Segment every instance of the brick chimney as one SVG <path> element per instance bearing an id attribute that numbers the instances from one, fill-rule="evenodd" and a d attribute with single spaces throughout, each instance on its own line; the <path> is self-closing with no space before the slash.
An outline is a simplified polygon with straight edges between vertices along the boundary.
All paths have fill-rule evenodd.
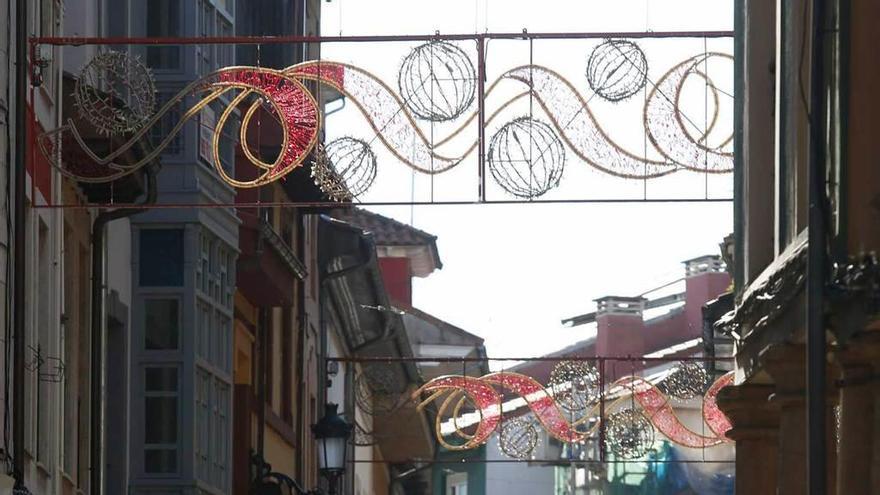
<path id="1" fill-rule="evenodd" d="M 708 302 L 715 299 L 729 288 L 731 279 L 725 268 L 720 256 L 714 255 L 706 255 L 684 261 L 686 282 L 686 302 L 685 307 L 687 330 L 687 336 L 694 338 L 702 336 L 702 307 Z"/>
<path id="2" fill-rule="evenodd" d="M 597 324 L 596 353 L 600 356 L 640 356 L 644 354 L 645 348 L 643 313 L 646 299 L 639 297 L 607 296 L 595 300 L 597 304 L 596 320 Z"/>

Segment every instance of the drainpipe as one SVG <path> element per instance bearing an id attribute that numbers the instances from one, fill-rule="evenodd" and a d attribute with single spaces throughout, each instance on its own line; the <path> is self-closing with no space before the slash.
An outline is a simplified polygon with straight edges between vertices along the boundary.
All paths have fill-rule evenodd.
<path id="1" fill-rule="evenodd" d="M 305 426 L 303 420 L 305 415 L 304 392 L 306 370 L 304 365 L 305 347 L 305 340 L 308 333 L 308 324 L 306 320 L 306 313 L 305 304 L 307 285 L 304 279 L 298 282 L 299 288 L 297 296 L 297 302 L 298 306 L 297 317 L 300 329 L 300 334 L 297 341 L 296 358 L 298 369 L 297 375 L 298 379 L 294 404 L 297 408 L 296 437 L 300 452 L 298 461 L 294 467 L 295 479 L 304 480 L 303 460 L 306 452 Z M 297 222 L 296 251 L 300 260 L 306 260 L 304 236 L 305 229 L 304 224 L 304 216 L 300 210 L 296 209 Z M 315 274 L 307 274 L 310 276 Z"/>
<path id="2" fill-rule="evenodd" d="M 15 148 L 16 166 L 14 177 L 14 210 L 13 283 L 13 405 L 13 475 L 16 489 L 24 489 L 24 458 L 25 417 L 24 413 L 25 395 L 25 320 L 24 309 L 26 305 L 25 291 L 26 247 L 26 169 L 27 136 L 26 119 L 27 93 L 27 33 L 28 29 L 27 0 L 16 0 L 16 63 L 15 74 L 16 97 L 15 106 L 16 110 L 15 123 L 17 136 Z"/>
<path id="3" fill-rule="evenodd" d="M 826 441 L 826 338 L 824 297 L 827 260 L 825 191 L 826 183 L 824 144 L 825 132 L 824 103 L 824 40 L 825 4 L 823 0 L 813 0 L 811 12 L 811 31 L 812 29 L 809 120 L 810 128 L 809 171 L 809 222 L 808 237 L 807 302 L 806 356 L 807 368 L 807 491 L 809 495 L 824 495 L 826 491 L 827 446 Z"/>
<path id="4" fill-rule="evenodd" d="M 104 266 L 105 228 L 109 222 L 134 215 L 142 211 L 140 207 L 134 208 L 122 208 L 100 213 L 95 219 L 92 229 L 91 305 L 90 376 L 90 448 L 90 495 L 98 495 L 102 494 L 102 450 L 103 410 L 102 383 L 103 379 L 104 279 Z M 154 204 L 157 198 L 156 173 L 152 165 L 148 165 L 145 169 L 147 194 L 140 206 Z"/>
<path id="5" fill-rule="evenodd" d="M 267 393 L 266 389 L 268 372 L 267 362 L 268 358 L 268 328 L 269 320 L 267 307 L 260 307 L 258 310 L 258 317 L 257 340 L 259 354 L 257 359 L 257 376 L 258 384 L 256 397 L 257 401 L 257 409 L 258 423 L 256 453 L 263 465 L 258 467 L 261 471 L 265 463 L 265 454 L 264 450 L 265 442 L 266 414 L 266 405 Z"/>

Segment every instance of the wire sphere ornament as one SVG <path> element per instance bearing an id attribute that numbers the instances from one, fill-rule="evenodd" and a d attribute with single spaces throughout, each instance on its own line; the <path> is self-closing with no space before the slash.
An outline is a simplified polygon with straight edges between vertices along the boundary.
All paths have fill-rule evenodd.
<path id="1" fill-rule="evenodd" d="M 319 188 L 332 199 L 338 201 L 349 201 L 365 193 L 372 186 L 377 174 L 377 158 L 369 144 L 362 140 L 350 137 L 341 137 L 325 145 L 316 152 L 316 159 L 312 169 L 312 176 Z"/>
<path id="2" fill-rule="evenodd" d="M 369 446 L 373 445 L 377 443 L 377 441 L 372 433 L 367 431 L 359 424 L 355 422 L 353 434 L 351 438 L 351 443 L 356 446 Z"/>
<path id="3" fill-rule="evenodd" d="M 521 417 L 512 419 L 503 421 L 500 427 L 498 441 L 500 451 L 512 459 L 526 460 L 532 458 L 535 450 L 539 443 L 539 438 L 538 431 L 533 421 Z"/>
<path id="4" fill-rule="evenodd" d="M 668 395 L 680 400 L 687 400 L 703 394 L 706 387 L 709 382 L 709 376 L 704 367 L 701 363 L 691 361 L 689 362 L 681 362 L 663 381 L 664 387 Z"/>
<path id="5" fill-rule="evenodd" d="M 419 46 L 412 50 L 404 60 L 399 70 L 398 79 L 400 94 L 409 110 L 420 119 L 433 122 L 442 122 L 452 120 L 460 116 L 470 107 L 474 100 L 476 87 L 476 76 L 474 66 L 466 53 L 455 45 L 441 41 L 434 41 Z"/>
<path id="6" fill-rule="evenodd" d="M 564 170 L 565 158 L 565 150 L 561 140 L 551 126 L 540 120 L 525 116 L 513 120 L 499 129 L 491 138 L 487 155 L 487 160 L 491 174 L 500 187 L 516 197 L 530 199 L 541 196 L 559 185 Z"/>
<path id="7" fill-rule="evenodd" d="M 586 75 L 587 81 L 593 91 L 604 99 L 613 102 L 618 102 L 633 96 L 646 85 L 648 64 L 644 53 L 639 46 L 629 40 L 606 40 L 592 51 L 587 62 Z"/>
<path id="8" fill-rule="evenodd" d="M 599 380 L 599 373 L 595 366 L 583 361 L 561 361 L 555 365 L 550 374 L 549 385 L 556 403 L 568 412 L 581 412 L 597 401 L 600 395 Z"/>
<path id="9" fill-rule="evenodd" d="M 654 429 L 652 424 L 639 410 L 628 408 L 613 413 L 607 417 L 605 430 L 607 443 L 612 452 L 618 457 L 624 459 L 636 459 L 645 456 L 652 448 L 654 441 Z"/>
<path id="10" fill-rule="evenodd" d="M 371 415 L 381 415 L 391 413 L 400 401 L 400 395 L 403 388 L 399 379 L 392 369 L 383 365 L 373 364 L 364 369 L 355 381 L 355 389 L 356 403 L 364 413 Z"/>
<path id="11" fill-rule="evenodd" d="M 150 69 L 140 61 L 126 52 L 116 51 L 109 51 L 100 54 L 91 59 L 81 70 L 74 89 L 74 99 L 80 115 L 104 135 L 116 135 L 131 132 L 139 129 L 151 119 L 156 105 L 155 86 Z"/>

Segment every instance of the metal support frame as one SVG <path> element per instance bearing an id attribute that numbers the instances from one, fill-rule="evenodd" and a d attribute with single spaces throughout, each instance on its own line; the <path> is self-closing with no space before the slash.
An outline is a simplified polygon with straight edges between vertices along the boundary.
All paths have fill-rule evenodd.
<path id="1" fill-rule="evenodd" d="M 513 40 L 586 39 L 626 38 L 631 39 L 688 38 L 731 38 L 735 33 L 725 30 L 710 30 L 706 31 L 639 31 L 536 33 L 524 32 L 502 33 L 450 34 L 400 35 L 340 36 L 242 36 L 220 37 L 32 37 L 29 42 L 33 44 L 60 45 L 123 45 L 127 44 L 148 45 L 188 45 L 211 44 L 260 44 L 321 43 L 346 42 L 372 42 L 435 41 L 439 38 L 446 40 L 478 40 L 501 39 Z"/>
<path id="2" fill-rule="evenodd" d="M 655 202 L 659 203 L 696 202 L 730 202 L 734 198 L 682 197 L 648 198 L 644 197 L 543 199 L 539 198 L 487 199 L 487 182 L 492 179 L 488 176 L 486 157 L 486 60 L 489 40 L 516 40 L 532 42 L 536 40 L 600 40 L 616 38 L 637 39 L 711 39 L 732 38 L 735 32 L 723 30 L 705 30 L 701 31 L 621 31 L 542 33 L 520 32 L 453 34 L 429 34 L 362 36 L 250 36 L 212 37 L 34 37 L 27 40 L 32 51 L 41 46 L 132 45 L 149 46 L 221 45 L 268 45 L 298 43 L 304 44 L 321 43 L 357 43 L 457 41 L 474 41 L 477 52 L 477 145 L 476 149 L 478 182 L 475 198 L 471 200 L 409 201 L 371 201 L 358 203 L 359 206 L 413 206 L 544 203 L 550 204 Z M 162 208 L 205 208 L 234 206 L 238 208 L 283 206 L 309 208 L 346 207 L 351 205 L 329 201 L 303 202 L 292 201 L 279 203 L 244 203 L 192 204 L 180 203 L 157 205 Z M 107 204 L 48 204 L 34 206 L 38 208 L 109 208 Z M 117 203 L 112 207 L 130 206 Z M 34 149 L 36 145 L 32 142 L 27 145 Z"/>

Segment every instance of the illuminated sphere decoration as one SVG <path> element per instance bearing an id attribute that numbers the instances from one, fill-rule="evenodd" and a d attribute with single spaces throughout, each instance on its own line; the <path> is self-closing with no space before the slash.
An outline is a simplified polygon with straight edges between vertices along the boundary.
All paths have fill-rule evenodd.
<path id="1" fill-rule="evenodd" d="M 150 69 L 139 60 L 122 51 L 107 51 L 92 58 L 81 70 L 76 82 L 73 95 L 80 115 L 104 135 L 116 135 L 135 131 L 139 129 L 151 119 L 156 106 L 155 87 Z"/>
<path id="2" fill-rule="evenodd" d="M 646 84 L 648 67 L 646 58 L 643 51 L 635 43 L 625 40 L 607 40 L 595 48 L 590 55 L 587 63 L 586 76 L 588 83 L 593 91 L 607 101 L 617 102 L 627 99 L 641 90 Z"/>
<path id="3" fill-rule="evenodd" d="M 511 121 L 499 129 L 491 138 L 487 154 L 487 160 L 491 174 L 500 187 L 516 197 L 530 199 L 541 196 L 559 185 L 563 173 L 565 161 L 565 150 L 562 142 L 554 130 L 545 122 L 526 116 Z"/>
<path id="4" fill-rule="evenodd" d="M 377 174 L 377 158 L 369 144 L 362 140 L 350 137 L 341 137 L 330 142 L 316 150 L 316 159 L 312 169 L 312 175 L 316 183 L 323 192 L 336 201 L 349 201 L 363 194 L 372 186 Z"/>
<path id="5" fill-rule="evenodd" d="M 398 81 L 400 94 L 409 110 L 419 119 L 435 122 L 442 122 L 452 120 L 463 114 L 471 105 L 475 97 L 476 83 L 475 70 L 468 55 L 461 49 L 451 43 L 439 41 L 434 41 L 419 46 L 412 50 L 404 60 L 399 70 Z"/>
<path id="6" fill-rule="evenodd" d="M 618 457 L 624 459 L 636 459 L 645 456 L 652 448 L 654 441 L 654 429 L 652 424 L 640 411 L 629 408 L 615 412 L 607 417 L 605 429 L 607 443 L 612 452 Z"/>
<path id="7" fill-rule="evenodd" d="M 562 361 L 555 365 L 550 374 L 549 384 L 556 402 L 565 410 L 571 412 L 581 412 L 598 400 L 600 392 L 599 385 L 599 375 L 598 370 L 587 362 L 579 361 Z"/>
<path id="8" fill-rule="evenodd" d="M 687 400 L 703 394 L 709 381 L 709 376 L 702 364 L 697 362 L 689 361 L 691 362 L 682 362 L 663 380 L 663 385 L 668 395 L 680 400 Z"/>
<path id="9" fill-rule="evenodd" d="M 356 402 L 362 412 L 371 415 L 382 415 L 392 412 L 398 404 L 403 387 L 401 385 L 400 380 L 390 367 L 379 364 L 373 364 L 364 368 L 363 372 L 355 379 L 355 394 Z"/>
<path id="10" fill-rule="evenodd" d="M 534 451 L 538 445 L 539 441 L 538 431 L 534 422 L 522 417 L 512 419 L 503 421 L 500 427 L 498 441 L 501 452 L 514 459 L 527 460 L 532 458 Z"/>

